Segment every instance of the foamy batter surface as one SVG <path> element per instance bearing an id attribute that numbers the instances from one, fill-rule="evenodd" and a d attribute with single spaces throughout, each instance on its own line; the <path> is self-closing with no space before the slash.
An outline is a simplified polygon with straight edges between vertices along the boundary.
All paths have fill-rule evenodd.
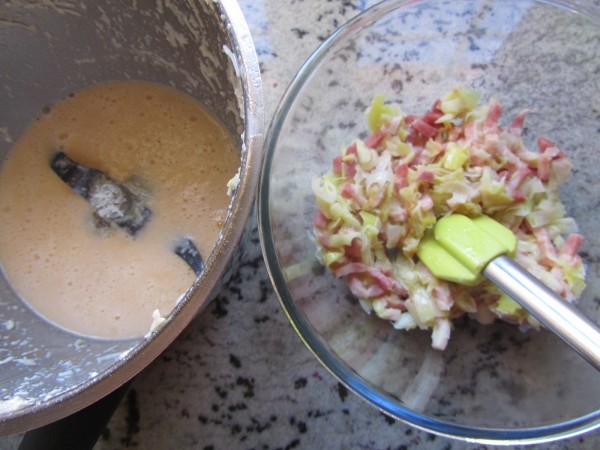
<path id="1" fill-rule="evenodd" d="M 11 150 L 0 171 L 0 262 L 9 282 L 22 299 L 41 315 L 53 323 L 80 334 L 108 338 L 124 338 L 144 335 L 149 330 L 153 311 L 157 309 L 165 316 L 195 280 L 194 272 L 172 250 L 174 242 L 181 237 L 191 237 L 205 260 L 211 252 L 224 221 L 229 203 L 226 184 L 235 175 L 240 162 L 234 143 L 221 125 L 194 99 L 167 87 L 146 82 L 126 81 L 99 85 L 83 90 L 56 104 L 31 125 Z M 93 224 L 91 207 L 51 170 L 48 162 L 59 148 L 77 162 L 102 171 L 119 183 L 134 181 L 149 193 L 147 203 L 153 211 L 152 218 L 135 238 L 118 229 L 104 237 Z"/>

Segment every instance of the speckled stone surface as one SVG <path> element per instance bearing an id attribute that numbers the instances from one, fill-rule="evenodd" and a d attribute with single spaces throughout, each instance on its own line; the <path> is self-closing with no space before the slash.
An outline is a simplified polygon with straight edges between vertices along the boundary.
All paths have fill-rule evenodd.
<path id="1" fill-rule="evenodd" d="M 391 420 L 350 393 L 320 365 L 302 343 L 288 322 L 273 291 L 262 259 L 256 226 L 249 247 L 237 274 L 212 304 L 189 327 L 163 355 L 137 377 L 97 445 L 95 450 L 146 449 L 380 449 L 484 450 L 492 446 L 468 444 L 432 435 Z M 253 35 L 262 71 L 267 123 L 288 84 L 303 62 L 318 45 L 340 25 L 374 2 L 359 0 L 240 0 L 241 5 Z M 538 447 L 553 450 L 600 448 L 600 432 L 566 441 Z M 0 437 L 0 450 L 17 448 L 22 436 Z"/>

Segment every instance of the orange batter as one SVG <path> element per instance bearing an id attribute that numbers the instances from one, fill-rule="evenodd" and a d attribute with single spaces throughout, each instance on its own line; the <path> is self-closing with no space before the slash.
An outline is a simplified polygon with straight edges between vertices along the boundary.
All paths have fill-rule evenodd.
<path id="1" fill-rule="evenodd" d="M 31 125 L 11 150 L 0 171 L 0 260 L 3 269 L 14 290 L 34 310 L 53 323 L 79 334 L 105 338 L 126 338 L 144 335 L 149 330 L 153 313 L 157 308 L 163 316 L 170 312 L 178 299 L 193 284 L 195 273 L 172 251 L 173 243 L 182 237 L 191 237 L 205 259 L 214 246 L 228 209 L 227 181 L 235 175 L 240 163 L 239 155 L 231 138 L 222 126 L 193 98 L 165 86 L 139 81 L 126 81 L 98 85 L 81 91 L 56 104 Z M 101 170 L 119 183 L 132 182 L 149 193 L 147 203 L 153 211 L 152 218 L 134 238 L 118 229 L 107 235 L 95 228 L 89 203 L 75 193 L 50 169 L 49 161 L 58 148 L 80 163 Z"/>

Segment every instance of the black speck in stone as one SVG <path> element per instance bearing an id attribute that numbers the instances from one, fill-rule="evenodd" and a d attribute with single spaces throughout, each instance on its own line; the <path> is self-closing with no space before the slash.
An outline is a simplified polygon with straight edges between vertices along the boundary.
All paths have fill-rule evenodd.
<path id="1" fill-rule="evenodd" d="M 284 448 L 287 450 L 289 450 L 298 447 L 300 444 L 300 440 L 298 439 L 294 439 Z"/>
<path id="2" fill-rule="evenodd" d="M 218 412 L 219 408 L 219 405 L 215 404 L 213 404 L 211 408 L 213 412 Z"/>
<path id="3" fill-rule="evenodd" d="M 250 267 L 257 269 L 262 267 L 264 263 L 264 261 L 262 255 L 263 254 L 259 254 L 249 262 Z M 257 236 L 256 239 L 252 239 L 257 245 L 261 242 Z"/>
<path id="4" fill-rule="evenodd" d="M 203 446 L 203 450 L 214 450 L 214 446 L 212 445 L 208 445 L 204 447 Z"/>
<path id="5" fill-rule="evenodd" d="M 257 324 L 264 323 L 270 320 L 269 316 L 265 315 L 262 316 L 254 318 L 254 322 Z"/>
<path id="6" fill-rule="evenodd" d="M 504 353 L 507 349 L 506 345 L 503 341 L 503 333 L 500 331 L 496 331 L 491 335 L 489 340 L 480 344 L 477 346 L 481 353 L 485 355 L 490 354 Z"/>
<path id="7" fill-rule="evenodd" d="M 247 405 L 245 403 L 241 402 L 229 406 L 228 409 L 231 412 L 233 412 L 241 410 L 245 410 L 247 409 Z"/>
<path id="8" fill-rule="evenodd" d="M 268 300 L 271 287 L 270 286 L 266 280 L 261 280 L 260 285 L 260 290 L 261 294 L 259 299 L 258 302 L 260 303 L 264 303 Z"/>
<path id="9" fill-rule="evenodd" d="M 305 377 L 301 377 L 301 378 L 296 379 L 294 383 L 294 388 L 297 389 L 303 388 L 307 386 L 307 380 Z"/>
<path id="10" fill-rule="evenodd" d="M 229 360 L 230 364 L 239 369 L 241 367 L 241 363 L 239 358 L 232 354 L 229 355 Z"/>
<path id="11" fill-rule="evenodd" d="M 526 344 L 531 340 L 531 336 L 524 333 L 523 334 L 522 336 L 518 336 L 510 335 L 508 339 L 511 344 L 515 347 L 518 348 L 522 348 L 524 344 Z"/>
<path id="12" fill-rule="evenodd" d="M 471 51 L 475 51 L 480 50 L 480 48 L 475 42 L 472 37 L 470 37 L 468 38 L 469 42 L 469 50 Z"/>
<path id="13" fill-rule="evenodd" d="M 326 416 L 331 413 L 330 412 L 324 411 L 322 411 L 318 409 L 314 410 L 312 410 L 308 411 L 307 416 L 307 417 L 312 418 L 317 418 Z M 342 413 L 346 414 L 347 409 L 345 409 L 341 411 L 344 412 Z"/>
<path id="14" fill-rule="evenodd" d="M 235 294 L 238 299 L 242 299 L 242 293 L 240 288 L 235 286 L 230 286 L 229 289 L 233 294 Z"/>
<path id="15" fill-rule="evenodd" d="M 257 419 L 253 418 L 251 418 L 252 425 L 246 426 L 246 431 L 248 432 L 261 433 L 269 429 L 274 421 L 275 420 L 271 420 L 264 423 L 260 423 Z"/>
<path id="16" fill-rule="evenodd" d="M 403 84 L 401 80 L 395 79 L 397 80 L 393 80 L 391 84 L 394 91 L 394 92 L 399 93 L 403 90 Z"/>
<path id="17" fill-rule="evenodd" d="M 339 382 L 337 386 L 338 390 L 338 394 L 341 401 L 344 402 L 346 399 L 348 395 L 348 391 L 346 387 L 340 383 Z"/>
<path id="18" fill-rule="evenodd" d="M 405 432 L 406 437 L 407 436 L 411 436 L 409 435 L 413 434 L 413 430 L 412 428 L 408 428 Z"/>
<path id="19" fill-rule="evenodd" d="M 255 385 L 254 379 L 250 378 L 242 377 L 241 376 L 237 378 L 236 383 L 237 385 L 245 388 L 243 395 L 244 398 L 249 398 L 254 397 L 254 383 Z"/>
<path id="20" fill-rule="evenodd" d="M 314 264 L 311 269 L 312 274 L 316 276 L 322 275 L 325 274 L 326 269 L 325 268 L 322 264 L 318 263 L 320 264 Z"/>
<path id="21" fill-rule="evenodd" d="M 349 122 L 340 122 L 338 123 L 338 127 L 341 129 L 352 129 L 356 127 L 356 122 L 352 121 L 347 121 Z"/>
<path id="22" fill-rule="evenodd" d="M 219 386 L 217 386 L 216 385 L 215 390 L 219 397 L 223 399 L 227 398 L 228 393 L 227 392 L 225 389 Z"/>
<path id="23" fill-rule="evenodd" d="M 307 426 L 305 422 L 299 421 L 297 424 L 297 426 L 299 433 L 303 434 L 306 433 L 307 429 Z"/>
<path id="24" fill-rule="evenodd" d="M 310 32 L 307 31 L 299 28 L 292 28 L 291 31 L 293 31 L 299 39 L 301 39 Z"/>
<path id="25" fill-rule="evenodd" d="M 126 435 L 121 439 L 121 443 L 128 447 L 131 446 L 137 446 L 137 443 L 134 439 L 135 434 L 139 433 L 139 426 L 140 416 L 137 398 L 137 391 L 134 389 L 130 389 L 126 397 L 127 414 L 125 419 L 126 421 Z"/>
<path id="26" fill-rule="evenodd" d="M 489 64 L 483 63 L 474 63 L 476 64 L 471 64 L 471 68 L 474 69 L 479 69 L 483 70 L 487 69 L 488 65 Z"/>
<path id="27" fill-rule="evenodd" d="M 222 299 L 217 298 L 214 302 L 215 306 L 213 310 L 212 309 L 212 314 L 217 317 L 217 319 L 224 317 L 228 314 L 228 310 L 226 309 L 225 304 L 227 302 L 220 300 Z"/>
<path id="28" fill-rule="evenodd" d="M 451 401 L 445 397 L 441 397 L 438 401 L 438 404 L 441 406 L 447 407 L 451 405 Z"/>
<path id="29" fill-rule="evenodd" d="M 197 419 L 198 419 L 199 422 L 203 424 L 207 424 L 208 422 L 208 418 L 206 416 L 202 415 L 198 415 Z"/>
<path id="30" fill-rule="evenodd" d="M 109 440 L 111 435 L 110 429 L 107 427 L 102 431 L 101 435 L 101 439 L 105 441 Z"/>
<path id="31" fill-rule="evenodd" d="M 392 425 L 396 423 L 396 422 L 393 418 L 386 414 L 381 413 L 385 420 L 389 425 Z"/>

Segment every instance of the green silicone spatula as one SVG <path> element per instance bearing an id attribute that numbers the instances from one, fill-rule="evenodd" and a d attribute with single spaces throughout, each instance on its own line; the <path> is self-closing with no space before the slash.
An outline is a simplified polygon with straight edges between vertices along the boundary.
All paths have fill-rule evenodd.
<path id="1" fill-rule="evenodd" d="M 516 249 L 517 240 L 513 232 L 488 216 L 480 216 L 473 219 L 456 213 L 442 218 L 437 222 L 432 232 L 423 239 L 416 254 L 436 277 L 466 285 L 474 285 L 487 278 L 528 311 L 537 319 L 561 338 L 600 371 L 600 328 L 573 305 L 562 298 L 515 262 L 510 256 Z"/>

